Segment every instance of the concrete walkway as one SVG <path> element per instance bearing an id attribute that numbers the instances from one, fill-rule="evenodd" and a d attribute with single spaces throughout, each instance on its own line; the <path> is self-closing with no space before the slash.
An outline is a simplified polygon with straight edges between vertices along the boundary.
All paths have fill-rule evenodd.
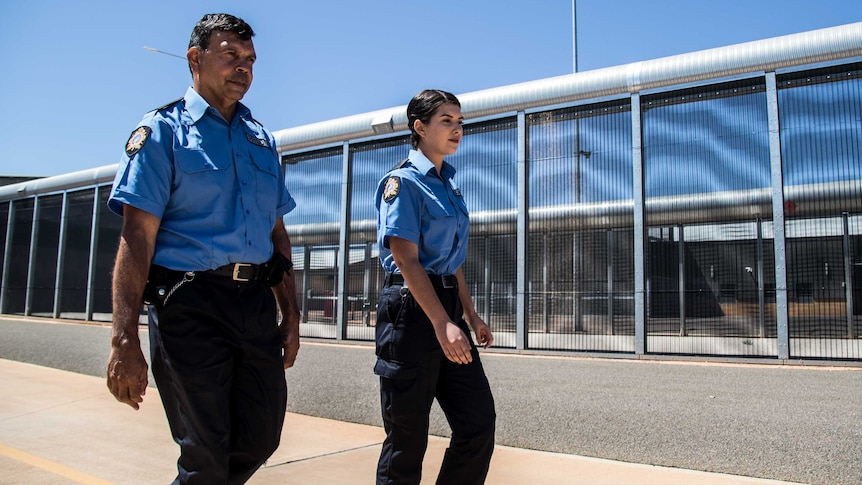
<path id="1" fill-rule="evenodd" d="M 141 409 L 137 412 L 113 399 L 105 387 L 104 379 L 0 358 L 0 484 L 141 484 L 168 483 L 174 476 L 178 448 L 171 440 L 156 389 L 150 388 Z M 289 413 L 286 419 L 281 446 L 249 484 L 279 484 L 353 485 L 373 483 L 376 461 L 383 435 L 381 428 Z M 605 485 L 727 485 L 782 484 L 786 482 L 637 464 L 498 446 L 495 452 L 487 485 L 543 485 L 576 484 Z M 446 439 L 431 437 L 426 458 L 423 483 L 433 483 L 446 445 Z"/>

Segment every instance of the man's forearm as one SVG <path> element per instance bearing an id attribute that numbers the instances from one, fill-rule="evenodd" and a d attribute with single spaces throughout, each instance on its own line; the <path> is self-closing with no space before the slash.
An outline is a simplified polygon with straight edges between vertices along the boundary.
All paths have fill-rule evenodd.
<path id="1" fill-rule="evenodd" d="M 141 219 L 135 218 L 131 220 L 126 220 L 120 238 L 112 279 L 113 316 L 112 321 L 113 332 L 112 344 L 119 343 L 113 340 L 129 337 L 137 338 L 138 332 L 139 317 L 142 305 L 143 292 L 147 281 L 151 259 L 154 249 L 154 230 L 150 219 L 150 225 L 140 223 Z M 133 209 L 127 209 L 130 213 Z"/>
<path id="2" fill-rule="evenodd" d="M 113 339 L 133 336 L 137 336 L 138 330 L 138 323 L 142 302 L 143 293 L 150 265 L 141 257 L 134 257 L 134 253 L 124 239 L 121 240 L 114 269 L 112 286 L 113 308 Z"/>
<path id="3" fill-rule="evenodd" d="M 278 220 L 275 225 L 272 231 L 272 241 L 274 251 L 279 253 L 290 262 L 290 267 L 285 269 L 285 272 L 279 284 L 272 288 L 273 292 L 282 314 L 288 322 L 298 321 L 299 309 L 296 297 L 296 287 L 292 265 L 292 246 L 288 235 L 281 220 Z"/>

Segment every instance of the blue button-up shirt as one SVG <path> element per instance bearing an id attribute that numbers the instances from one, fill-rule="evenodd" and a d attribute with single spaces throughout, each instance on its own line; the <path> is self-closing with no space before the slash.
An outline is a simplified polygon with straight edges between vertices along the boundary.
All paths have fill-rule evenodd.
<path id="1" fill-rule="evenodd" d="M 453 180 L 456 172 L 455 168 L 444 161 L 439 174 L 431 161 L 418 151 L 411 150 L 407 162 L 400 167 L 386 174 L 381 180 L 376 191 L 375 202 L 378 212 L 377 224 L 379 255 L 382 265 L 387 272 L 399 272 L 389 248 L 389 237 L 398 237 L 417 244 L 419 261 L 429 274 L 454 274 L 466 259 L 469 225 L 468 211 L 461 192 Z"/>
<path id="2" fill-rule="evenodd" d="M 161 218 L 152 262 L 174 270 L 193 271 L 212 269 L 234 262 L 259 264 L 269 260 L 274 252 L 270 234 L 276 221 L 296 206 L 287 189 L 272 134 L 252 118 L 248 108 L 238 102 L 234 118 L 229 122 L 190 87 L 183 99 L 146 114 L 127 144 L 126 154 L 120 163 L 108 204 L 113 212 L 122 215 L 124 203 Z"/>

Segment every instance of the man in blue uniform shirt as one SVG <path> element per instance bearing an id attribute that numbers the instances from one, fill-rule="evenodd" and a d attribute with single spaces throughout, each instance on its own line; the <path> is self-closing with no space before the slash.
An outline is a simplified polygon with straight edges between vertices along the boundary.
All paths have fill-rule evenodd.
<path id="1" fill-rule="evenodd" d="M 183 98 L 146 114 L 127 142 L 107 205 L 124 219 L 113 277 L 113 316 L 112 349 L 107 368 L 108 387 L 118 400 L 138 410 L 147 386 L 147 364 L 140 347 L 138 324 L 142 301 L 147 302 L 152 369 L 175 442 L 181 446 L 176 483 L 244 483 L 278 447 L 286 406 L 285 369 L 293 365 L 299 346 L 299 317 L 292 271 L 290 241 L 281 218 L 296 206 L 286 188 L 273 136 L 251 116 L 249 109 L 239 102 L 250 87 L 255 53 L 250 25 L 228 14 L 205 15 L 193 29 L 187 57 L 194 83 Z"/>

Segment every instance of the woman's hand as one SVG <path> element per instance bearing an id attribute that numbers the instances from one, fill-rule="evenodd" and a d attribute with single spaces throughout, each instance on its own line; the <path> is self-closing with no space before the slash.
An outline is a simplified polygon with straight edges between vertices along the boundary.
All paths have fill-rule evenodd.
<path id="1" fill-rule="evenodd" d="M 481 346 L 486 349 L 492 345 L 494 340 L 493 335 L 490 328 L 478 314 L 474 314 L 469 320 L 469 323 L 475 334 L 477 345 Z"/>
<path id="2" fill-rule="evenodd" d="M 448 321 L 443 324 L 434 324 L 435 335 L 447 359 L 455 363 L 462 364 L 467 364 L 472 362 L 471 348 L 469 340 L 463 331 L 454 322 Z"/>

